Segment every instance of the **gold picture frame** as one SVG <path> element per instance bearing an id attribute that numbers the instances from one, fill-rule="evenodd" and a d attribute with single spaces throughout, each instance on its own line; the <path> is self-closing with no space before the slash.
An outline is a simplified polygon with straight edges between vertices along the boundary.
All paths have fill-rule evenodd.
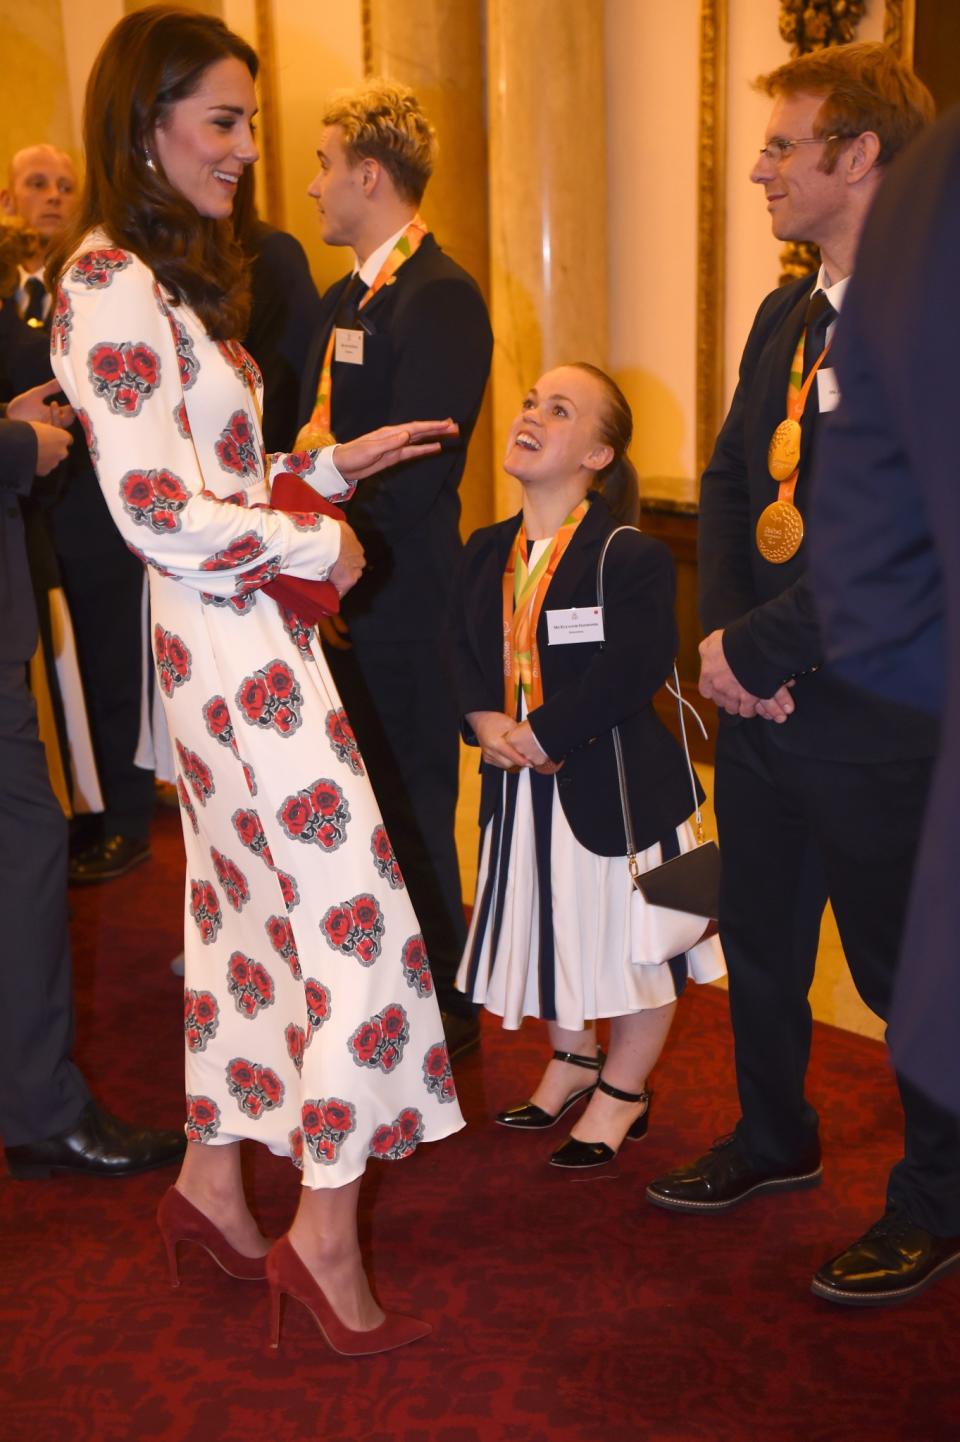
<path id="1" fill-rule="evenodd" d="M 884 43 L 892 47 L 903 62 L 912 64 L 914 57 L 916 26 L 916 0 L 886 0 L 884 14 L 884 28 L 883 33 Z"/>
<path id="2" fill-rule="evenodd" d="M 697 485 L 710 456 L 722 421 L 724 380 L 723 365 L 726 278 L 725 269 L 725 247 L 728 0 L 701 0 L 699 59 L 699 158 L 697 216 L 696 380 L 695 414 Z"/>

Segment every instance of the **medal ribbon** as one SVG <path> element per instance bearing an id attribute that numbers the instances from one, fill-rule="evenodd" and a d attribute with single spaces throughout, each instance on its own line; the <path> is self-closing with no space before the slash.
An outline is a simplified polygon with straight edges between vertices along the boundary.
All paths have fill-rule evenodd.
<path id="1" fill-rule="evenodd" d="M 806 326 L 800 335 L 791 366 L 788 383 L 786 402 L 787 419 L 799 423 L 804 413 L 806 403 L 814 379 L 830 348 L 832 340 L 828 340 L 820 354 L 812 365 L 807 377 L 803 379 L 803 358 L 807 332 Z M 779 483 L 778 502 L 794 505 L 795 490 L 799 474 L 799 445 L 797 462 L 791 474 Z"/>
<path id="2" fill-rule="evenodd" d="M 332 369 L 337 328 L 335 323 L 331 329 L 320 374 L 315 405 L 309 421 L 300 429 L 295 444 L 295 450 L 316 449 L 335 441 L 331 428 L 332 394 Z M 429 230 L 418 213 L 411 221 L 393 246 L 372 283 L 357 306 L 358 312 L 366 306 L 377 292 L 385 286 L 393 283 L 398 270 L 417 250 Z"/>
<path id="3" fill-rule="evenodd" d="M 503 575 L 503 629 L 504 711 L 508 716 L 519 717 L 518 704 L 522 691 L 528 712 L 543 703 L 543 687 L 536 633 L 545 596 L 557 567 L 577 528 L 589 509 L 589 503 L 585 498 L 568 516 L 532 570 L 528 570 L 525 526 L 521 524 Z"/>

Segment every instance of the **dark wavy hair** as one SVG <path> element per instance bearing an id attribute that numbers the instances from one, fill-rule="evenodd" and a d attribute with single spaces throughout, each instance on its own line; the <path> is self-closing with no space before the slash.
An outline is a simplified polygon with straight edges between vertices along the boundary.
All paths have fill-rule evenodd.
<path id="1" fill-rule="evenodd" d="M 601 495 L 618 524 L 639 526 L 641 507 L 637 472 L 627 453 L 633 434 L 633 419 L 631 409 L 621 389 L 607 373 L 589 362 L 573 362 L 572 367 L 590 375 L 600 382 L 604 390 L 606 403 L 601 416 L 600 429 L 601 439 L 613 449 L 614 456 L 610 464 L 596 475 L 592 488 Z"/>
<path id="2" fill-rule="evenodd" d="M 87 85 L 84 117 L 85 181 L 76 220 L 52 248 L 46 271 L 52 288 L 83 235 L 93 227 L 102 228 L 116 245 L 137 254 L 176 301 L 191 305 L 212 338 L 225 339 L 245 334 L 249 305 L 248 267 L 230 221 L 201 217 L 191 203 L 147 160 L 152 134 L 172 106 L 194 93 L 208 67 L 226 58 L 238 58 L 256 78 L 259 60 L 250 46 L 214 16 L 157 4 L 129 14 L 114 27 L 96 59 Z"/>

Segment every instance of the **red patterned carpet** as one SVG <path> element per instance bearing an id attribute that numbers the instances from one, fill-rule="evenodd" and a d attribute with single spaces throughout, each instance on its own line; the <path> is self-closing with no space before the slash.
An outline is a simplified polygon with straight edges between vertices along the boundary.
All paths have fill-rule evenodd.
<path id="1" fill-rule="evenodd" d="M 403 1163 L 370 1168 L 364 1206 L 363 1241 L 383 1300 L 434 1320 L 435 1335 L 426 1343 L 367 1361 L 344 1360 L 326 1350 L 307 1313 L 290 1303 L 279 1355 L 267 1350 L 265 1290 L 228 1279 L 202 1253 L 177 1293 L 168 1286 L 152 1212 L 170 1176 L 156 1173 L 124 1182 L 0 1182 L 0 1438 L 8 1442 L 200 1442 L 362 1439 L 367 1442 L 808 1442 L 942 1442 L 960 1437 L 957 1366 L 960 1343 L 960 1275 L 947 1280 L 907 1307 L 868 1312 L 835 1308 L 809 1295 L 809 1278 L 820 1262 L 880 1214 L 884 1171 L 898 1152 L 898 1109 L 879 1045 L 818 1025 L 811 1088 L 822 1112 L 827 1174 L 820 1191 L 755 1201 L 720 1219 L 680 1218 L 644 1205 L 643 1183 L 729 1127 L 734 1111 L 725 997 L 715 991 L 688 996 L 657 1076 L 650 1137 L 622 1155 L 618 1178 L 588 1182 L 558 1177 L 542 1165 L 552 1140 L 507 1135 L 489 1120 L 495 1109 L 525 1095 L 540 1066 L 545 1044 L 536 1027 L 510 1038 L 488 1023 L 482 1049 L 459 1066 L 458 1078 L 469 1129 Z M 80 1056 L 102 1099 L 124 1116 L 175 1126 L 180 1120 L 180 996 L 166 963 L 177 949 L 182 879 L 177 818 L 165 813 L 157 823 L 155 860 L 120 883 L 73 893 Z M 252 1147 L 248 1176 L 255 1209 L 269 1232 L 280 1232 L 295 1206 L 297 1177 L 288 1164 Z"/>

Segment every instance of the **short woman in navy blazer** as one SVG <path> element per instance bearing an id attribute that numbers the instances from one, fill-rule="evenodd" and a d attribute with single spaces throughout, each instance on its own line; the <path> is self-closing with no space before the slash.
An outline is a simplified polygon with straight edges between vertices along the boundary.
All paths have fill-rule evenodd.
<path id="1" fill-rule="evenodd" d="M 514 1029 L 529 1015 L 546 1019 L 555 1053 L 530 1101 L 497 1115 L 502 1124 L 527 1130 L 549 1127 L 580 1097 L 590 1094 L 590 1103 L 552 1163 L 588 1167 L 610 1160 L 625 1137 L 646 1132 L 649 1072 L 659 1055 L 688 974 L 705 981 L 723 974 L 722 956 L 714 940 L 660 965 L 644 964 L 631 933 L 631 890 L 611 728 L 620 728 L 640 866 L 651 867 L 693 844 L 687 821 L 693 801 L 683 752 L 653 710 L 653 697 L 672 668 L 677 642 L 672 561 L 666 546 L 634 529 L 621 531 L 610 544 L 605 564 L 602 629 L 589 617 L 596 604 L 597 565 L 605 540 L 620 524 L 635 524 L 639 514 L 636 474 L 626 454 L 632 428 L 630 409 L 615 382 L 591 365 L 577 364 L 551 370 L 530 390 L 510 431 L 505 467 L 523 486 L 522 514 L 474 533 L 466 547 L 454 623 L 456 681 L 464 738 L 482 749 L 481 864 L 472 923 L 457 985 Z M 594 1023 L 611 1017 L 609 1057 L 598 1054 Z"/>

